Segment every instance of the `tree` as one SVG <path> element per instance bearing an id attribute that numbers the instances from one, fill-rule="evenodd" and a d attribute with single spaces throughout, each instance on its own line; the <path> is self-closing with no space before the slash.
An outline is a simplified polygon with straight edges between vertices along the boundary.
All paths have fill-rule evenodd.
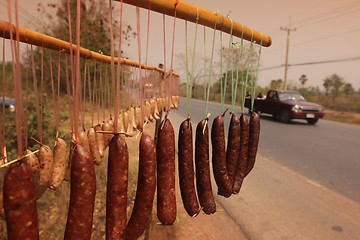
<path id="1" fill-rule="evenodd" d="M 327 78 L 323 80 L 323 85 L 325 89 L 325 95 L 328 96 L 331 86 L 332 82 L 331 83 L 331 79 Z"/>
<path id="2" fill-rule="evenodd" d="M 345 83 L 343 87 L 343 91 L 346 97 L 347 97 L 349 96 L 351 92 L 355 91 L 351 83 Z"/>
<path id="3" fill-rule="evenodd" d="M 109 5 L 100 0 L 83 0 L 81 3 L 81 42 L 80 46 L 96 52 L 100 52 L 106 55 L 111 55 L 109 27 L 110 25 L 108 9 Z M 38 12 L 46 18 L 48 19 L 48 26 L 45 30 L 45 34 L 66 41 L 70 41 L 67 0 L 60 0 L 58 4 L 50 4 L 44 5 L 40 3 L 38 6 Z M 54 51 L 45 49 L 44 60 L 44 84 L 45 82 L 44 90 L 50 94 L 51 89 L 50 82 L 50 65 L 49 67 L 50 55 L 53 59 L 53 67 L 54 75 L 56 72 L 56 67 L 57 55 Z M 71 18 L 72 43 L 76 45 L 76 0 L 70 0 Z M 130 25 L 124 25 L 122 33 L 122 46 L 130 45 L 132 38 L 136 36 L 136 34 Z M 38 48 L 34 51 L 35 67 L 37 70 L 38 79 L 40 79 L 41 52 L 42 48 Z M 116 46 L 121 32 L 116 29 L 120 29 L 120 24 L 117 17 L 113 16 L 114 42 Z M 61 83 L 61 88 L 62 92 L 66 92 L 65 69 L 65 60 L 62 56 L 61 63 L 62 68 Z M 97 63 L 97 75 L 101 74 L 99 68 L 101 64 Z M 90 76 L 94 76 L 94 68 L 90 67 Z M 81 67 L 81 73 L 84 69 L 84 60 L 82 60 Z M 124 56 L 124 50 L 122 47 L 122 56 Z M 115 50 L 115 56 L 117 56 L 117 52 Z"/>
<path id="4" fill-rule="evenodd" d="M 272 89 L 281 89 L 281 88 L 283 84 L 283 80 L 282 79 L 278 79 L 276 80 L 271 80 L 270 85 L 269 83 L 269 88 Z"/>
<path id="5" fill-rule="evenodd" d="M 308 80 L 308 77 L 304 74 L 302 74 L 299 79 L 299 80 L 301 84 L 303 88 L 305 84 Z"/>
<path id="6" fill-rule="evenodd" d="M 333 98 L 335 101 L 335 98 L 339 96 L 341 92 L 341 90 L 345 83 L 343 79 L 344 78 L 342 78 L 336 74 L 334 74 L 329 77 L 326 78 L 322 81 L 324 81 L 323 86 L 325 87 L 326 91 L 326 93 L 328 93 L 330 89 Z"/>

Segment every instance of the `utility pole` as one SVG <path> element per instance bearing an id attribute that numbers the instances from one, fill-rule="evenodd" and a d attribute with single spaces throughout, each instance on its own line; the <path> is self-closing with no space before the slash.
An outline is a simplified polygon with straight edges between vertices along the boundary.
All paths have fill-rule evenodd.
<path id="1" fill-rule="evenodd" d="M 282 27 L 279 29 L 287 32 L 287 43 L 286 48 L 285 65 L 284 63 L 285 68 L 284 77 L 284 81 L 283 90 L 287 90 L 287 80 L 288 62 L 289 48 L 290 36 L 290 32 L 295 31 L 296 31 L 296 28 L 291 28 L 291 17 L 289 20 L 289 25 L 286 27 Z"/>

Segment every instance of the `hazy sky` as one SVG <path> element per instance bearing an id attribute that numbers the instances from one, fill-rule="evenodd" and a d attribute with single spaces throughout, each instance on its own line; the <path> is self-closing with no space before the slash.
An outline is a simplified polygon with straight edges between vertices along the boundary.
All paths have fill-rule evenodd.
<path id="1" fill-rule="evenodd" d="M 227 15 L 230 11 L 230 16 L 233 20 L 272 36 L 273 44 L 268 48 L 263 48 L 260 68 L 265 70 L 259 72 L 259 84 L 265 86 L 273 79 L 284 79 L 284 68 L 279 66 L 285 62 L 286 32 L 280 30 L 280 26 L 287 26 L 291 16 L 292 27 L 297 29 L 291 33 L 289 59 L 289 64 L 293 64 L 346 59 L 360 57 L 360 0 L 304 0 L 300 1 L 288 0 L 264 0 L 250 1 L 228 0 L 217 1 L 203 0 L 191 0 L 187 2 Z M 325 77 L 335 73 L 343 77 L 345 81 L 352 83 L 355 89 L 360 89 L 360 59 L 353 61 L 345 61 L 341 62 L 290 67 L 288 73 L 288 80 L 298 83 L 299 76 L 306 74 L 309 79 L 306 85 L 318 86 L 322 87 L 322 82 Z M 163 53 L 162 16 L 154 12 L 151 16 L 149 63 L 155 65 L 163 61 Z M 36 8 L 38 0 L 18 0 L 21 6 L 19 10 L 21 25 L 34 30 L 40 28 L 43 20 L 37 15 Z M 184 21 L 178 19 L 176 29 L 175 54 L 184 52 L 185 41 L 184 34 Z M 124 11 L 124 21 L 136 30 L 135 11 L 134 6 L 125 6 Z M 141 14 L 142 59 L 144 60 L 147 12 L 143 10 Z M 167 62 L 170 63 L 172 24 L 172 18 L 167 17 Z M 137 61 L 137 43 L 133 42 L 130 49 L 125 50 L 128 56 Z M 6 10 L 6 0 L 0 0 L 0 19 L 8 21 Z M 203 29 L 199 27 L 198 38 L 198 52 L 203 52 L 202 44 Z M 189 24 L 189 45 L 192 45 L 194 33 L 194 24 Z M 207 40 L 211 40 L 212 30 L 207 29 Z M 226 46 L 228 38 L 224 35 L 223 41 Z M 174 69 L 182 74 L 182 70 L 177 68 L 175 63 Z M 48 0 L 43 2 L 56 3 L 56 0 Z M 116 1 L 113 5 L 120 5 Z"/>

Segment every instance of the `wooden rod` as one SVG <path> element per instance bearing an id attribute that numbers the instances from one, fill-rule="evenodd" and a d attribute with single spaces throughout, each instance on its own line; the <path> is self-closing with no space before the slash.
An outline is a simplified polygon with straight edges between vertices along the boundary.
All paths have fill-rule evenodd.
<path id="1" fill-rule="evenodd" d="M 245 39 L 249 41 L 253 40 L 257 44 L 261 43 L 263 47 L 268 47 L 271 45 L 272 41 L 270 36 L 262 33 L 237 22 L 230 20 L 229 18 L 222 15 L 181 0 L 123 0 L 123 2 L 132 5 L 148 9 L 150 1 L 150 10 L 171 16 L 174 16 L 175 5 L 176 7 L 176 17 L 184 20 L 196 23 L 196 19 L 198 16 L 198 23 L 202 25 L 206 26 L 213 29 L 216 22 L 216 29 L 230 34 L 232 23 L 233 22 L 233 35 Z M 114 0 L 119 1 L 121 0 Z"/>
<path id="2" fill-rule="evenodd" d="M 43 34 L 21 27 L 19 27 L 19 34 L 21 42 L 26 43 L 45 48 L 63 52 L 70 53 L 70 43 L 47 35 Z M 111 57 L 106 55 L 101 54 L 84 48 L 80 48 L 80 57 L 109 64 L 111 63 Z M 165 73 L 165 70 L 161 68 L 155 66 L 140 64 L 139 63 L 125 58 L 121 58 L 120 63 L 124 65 L 136 67 L 149 70 L 155 70 L 160 72 Z M 12 26 L 12 31 L 15 36 L 16 30 L 15 25 L 0 20 L 0 37 L 10 39 L 10 30 Z M 77 47 L 73 43 L 72 47 L 74 55 Z M 178 77 L 180 75 L 172 71 L 173 75 Z M 117 64 L 117 58 L 114 58 L 114 63 Z"/>

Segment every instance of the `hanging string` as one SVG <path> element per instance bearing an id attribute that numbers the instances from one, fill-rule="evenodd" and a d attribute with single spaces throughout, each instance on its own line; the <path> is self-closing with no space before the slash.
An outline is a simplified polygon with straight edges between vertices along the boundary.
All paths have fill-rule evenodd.
<path id="1" fill-rule="evenodd" d="M 163 46 L 163 51 L 164 57 L 163 55 L 164 62 L 163 67 L 164 71 L 163 78 L 162 83 L 163 81 L 163 93 L 160 94 L 164 95 L 161 97 L 166 97 L 167 95 L 165 88 L 166 90 L 166 80 L 167 76 L 166 71 L 166 38 L 166 21 L 165 14 L 163 14 Z M 168 108 L 167 104 L 167 100 L 166 102 L 165 110 L 167 113 Z"/>
<path id="2" fill-rule="evenodd" d="M 57 111 L 57 107 L 55 93 L 55 87 L 53 73 L 52 55 L 50 53 L 49 60 L 50 78 L 51 87 L 52 99 L 52 104 L 54 117 L 54 121 L 56 132 L 57 133 L 56 119 Z"/>
<path id="3" fill-rule="evenodd" d="M 171 110 L 170 109 L 170 106 L 172 94 L 172 87 L 171 87 L 173 83 L 173 73 L 172 75 L 173 69 L 174 56 L 175 40 L 176 22 L 176 7 L 178 3 L 179 2 L 175 1 L 174 6 L 174 17 L 173 26 L 172 43 L 171 61 L 170 66 L 170 76 L 169 81 L 167 86 L 168 86 L 167 92 L 168 94 L 168 107 L 167 111 Z"/>
<path id="4" fill-rule="evenodd" d="M 207 85 L 206 95 L 205 100 L 205 110 L 204 117 L 207 118 L 208 118 L 210 114 L 208 110 L 208 105 L 210 93 L 210 80 L 213 73 L 213 61 L 215 45 L 216 33 L 216 29 L 217 25 L 216 22 L 215 22 L 213 34 L 212 47 L 211 56 L 210 61 L 209 72 L 206 85 Z M 214 14 L 217 15 L 217 12 Z"/>
<path id="5" fill-rule="evenodd" d="M 55 124 L 57 127 L 56 131 L 58 132 L 59 130 L 60 114 L 61 102 L 60 95 L 60 91 L 61 73 L 60 56 L 60 50 L 58 53 L 57 71 L 57 104 L 58 108 L 57 109 L 58 113 L 56 118 L 56 122 Z"/>
<path id="6" fill-rule="evenodd" d="M 251 68 L 252 62 L 252 61 L 253 43 L 253 31 L 252 29 L 252 34 L 251 38 L 250 45 L 249 53 L 247 61 L 247 65 L 245 78 L 245 82 L 243 90 L 243 99 L 242 103 L 243 107 L 242 108 L 244 112 L 244 107 L 245 99 L 247 94 L 246 93 L 248 85 L 249 76 L 249 72 Z"/>
<path id="7" fill-rule="evenodd" d="M 2 157 L 1 159 L 5 159 L 5 136 L 5 38 L 3 38 L 2 51 L 3 49 L 2 60 L 2 102 L 2 118 L 0 132 L 1 130 L 0 137 L 0 145 Z"/>
<path id="8" fill-rule="evenodd" d="M 148 56 L 149 42 L 150 26 L 150 14 L 151 10 L 150 9 L 151 5 L 151 1 L 148 2 L 147 20 L 147 31 L 146 44 L 145 65 L 148 65 Z M 145 70 L 145 79 L 146 83 L 145 84 L 149 83 L 149 79 L 147 73 L 149 71 Z M 152 95 L 154 94 L 153 90 L 152 92 L 151 90 Z M 154 85 L 155 87 L 154 83 L 152 88 L 154 89 Z"/>
<path id="9" fill-rule="evenodd" d="M 82 130 L 85 131 L 85 120 L 86 102 L 86 97 L 87 77 L 87 73 L 88 67 L 86 59 L 85 60 L 84 67 L 84 71 L 83 88 L 83 95 L 81 103 L 82 104 L 81 117 L 82 126 Z"/>
<path id="10" fill-rule="evenodd" d="M 237 95 L 238 84 L 239 80 L 239 71 L 241 71 L 240 69 L 243 50 L 243 37 L 244 29 L 243 25 L 241 25 L 242 27 L 241 41 L 239 49 L 238 56 L 236 72 L 236 77 L 235 86 L 232 87 L 233 91 L 232 96 L 232 112 L 235 113 L 235 107 Z"/>
<path id="11" fill-rule="evenodd" d="M 195 28 L 195 33 L 193 45 L 192 61 L 191 68 L 190 84 L 189 89 L 190 87 L 189 93 L 190 91 L 190 99 L 188 99 L 188 118 L 190 118 L 190 110 L 191 112 L 190 103 L 191 105 L 190 100 L 192 96 L 192 91 L 194 83 L 194 78 L 195 60 L 196 49 L 197 37 L 198 28 L 199 14 L 199 9 L 197 5 L 196 8 L 197 13 L 196 17 Z"/>
<path id="12" fill-rule="evenodd" d="M 207 112 L 207 105 L 206 101 L 207 95 L 207 88 L 208 80 L 207 82 L 208 77 L 207 77 L 206 60 L 206 50 L 207 52 L 206 45 L 206 29 L 204 25 L 203 32 L 203 37 L 204 51 L 203 55 L 204 67 L 203 71 L 204 87 L 204 95 L 205 105 L 204 118 L 206 118 Z"/>
<path id="13" fill-rule="evenodd" d="M 74 79 L 74 59 L 73 45 L 72 26 L 71 15 L 71 11 L 70 0 L 67 0 L 67 4 L 68 22 L 69 42 L 70 44 L 70 55 L 71 83 L 71 88 L 69 83 L 69 85 L 68 94 L 69 92 L 68 99 L 71 99 L 70 96 L 73 96 L 74 92 L 74 87 L 73 83 L 75 82 Z M 73 111 L 74 99 L 73 99 L 69 101 L 69 114 L 71 117 L 71 130 L 74 134 L 75 131 L 74 126 L 74 113 Z M 71 90 L 72 88 L 72 92 Z"/>
<path id="14" fill-rule="evenodd" d="M 262 38 L 263 37 L 261 37 L 259 49 L 257 61 L 256 71 L 256 75 L 254 81 L 254 83 L 252 91 L 252 95 L 253 97 L 251 99 L 251 108 L 253 111 L 254 105 L 255 95 L 257 83 L 259 70 L 261 54 L 262 46 Z M 261 35 L 262 36 L 262 32 Z"/>
<path id="15" fill-rule="evenodd" d="M 120 89 L 120 84 L 121 78 L 120 73 L 122 72 L 121 67 L 121 62 L 120 62 L 122 47 L 122 29 L 123 5 L 123 1 L 121 0 L 120 7 L 120 17 L 119 21 L 120 27 L 120 31 L 118 47 L 118 51 L 117 72 L 117 76 L 115 84 L 113 81 L 113 85 L 115 92 L 114 108 L 115 122 L 115 132 L 118 132 L 118 122 L 120 103 L 120 97 L 119 93 Z M 109 6 L 110 16 L 111 20 L 110 21 L 111 26 L 110 29 L 110 33 L 113 37 L 112 28 L 112 9 L 111 0 L 110 1 Z M 112 68 L 114 67 L 113 64 L 114 59 L 112 58 Z M 114 48 L 112 42 L 112 49 Z M 112 55 L 113 57 L 113 49 L 112 51 Z M 112 41 L 113 43 L 113 38 Z M 112 74 L 113 76 L 113 71 Z"/>
<path id="16" fill-rule="evenodd" d="M 140 27 L 140 8 L 138 7 L 136 7 L 136 12 L 137 30 L 137 37 L 138 51 L 139 69 L 139 83 L 140 91 L 140 95 L 141 119 L 141 123 L 144 123 L 145 116 L 144 113 L 145 108 L 144 107 L 145 98 L 144 89 L 145 82 L 143 78 L 142 78 L 141 59 L 141 46 Z"/>
<path id="17" fill-rule="evenodd" d="M 42 127 L 41 117 L 40 108 L 40 104 L 38 86 L 37 78 L 36 74 L 34 58 L 33 47 L 31 44 L 31 50 L 32 64 L 33 82 L 33 86 L 35 101 L 36 110 L 37 118 L 37 123 L 39 134 L 39 139 L 41 143 L 41 133 L 40 131 Z"/>
<path id="18" fill-rule="evenodd" d="M 73 126 L 73 117 L 72 104 L 73 106 L 71 99 L 71 92 L 70 81 L 69 70 L 68 61 L 68 57 L 66 54 L 65 61 L 65 70 L 66 82 L 67 94 L 68 104 L 68 108 L 70 119 L 70 121 L 71 131 L 74 132 Z"/>
<path id="19" fill-rule="evenodd" d="M 192 87 L 190 78 L 188 62 L 189 62 L 188 55 L 188 34 L 187 21 L 185 21 L 185 58 L 186 64 L 185 62 L 186 72 L 186 84 L 187 102 L 187 117 L 190 118 L 191 108 L 191 91 Z"/>
<path id="20" fill-rule="evenodd" d="M 94 126 L 94 122 L 95 108 L 95 95 L 96 87 L 95 89 L 96 79 L 96 68 L 97 64 L 98 63 L 94 62 L 94 66 L 93 73 L 94 71 L 92 85 L 89 81 L 89 95 L 91 98 L 90 105 L 91 103 L 91 125 Z M 90 81 L 90 77 L 89 80 Z"/>
<path id="21" fill-rule="evenodd" d="M 115 94 L 117 93 L 117 90 L 115 80 L 115 75 L 114 56 L 114 48 L 113 29 L 112 9 L 112 0 L 109 0 L 109 24 L 110 36 L 111 56 L 111 75 L 112 89 Z M 118 132 L 118 120 L 119 116 L 118 111 L 118 104 L 115 96 L 113 95 L 112 94 L 112 99 L 114 99 L 114 122 L 115 132 Z M 120 35 L 121 33 L 123 31 L 120 31 Z"/>
<path id="22" fill-rule="evenodd" d="M 223 81 L 221 81 L 222 83 L 221 103 L 221 107 L 222 115 L 225 111 L 225 104 L 226 94 L 228 75 L 229 67 L 230 63 L 232 47 L 233 33 L 233 22 L 231 19 L 231 25 L 229 42 L 228 46 L 227 57 L 226 69 L 225 76 Z M 222 72 L 221 70 L 221 79 L 223 79 Z M 222 57 L 222 52 L 221 54 L 221 59 Z"/>
<path id="23" fill-rule="evenodd" d="M 81 1 L 77 0 L 77 16 L 76 21 L 77 19 L 76 26 L 76 42 L 77 46 L 76 53 L 76 68 L 75 83 L 72 84 L 75 85 L 75 91 L 73 92 L 74 106 L 74 130 L 76 139 L 78 139 L 78 135 L 79 133 L 78 129 L 79 125 L 78 126 L 79 114 L 79 105 L 81 93 L 81 89 L 80 70 L 80 39 L 81 31 L 80 33 L 81 23 L 81 16 L 80 12 L 81 10 L 80 5 Z"/>

